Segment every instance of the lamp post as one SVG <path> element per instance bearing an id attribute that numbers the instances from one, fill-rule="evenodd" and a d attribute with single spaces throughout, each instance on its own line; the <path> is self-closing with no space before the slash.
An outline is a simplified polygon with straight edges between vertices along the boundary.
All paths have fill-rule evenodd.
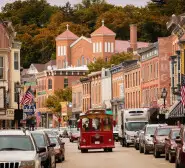
<path id="1" fill-rule="evenodd" d="M 20 95 L 22 87 L 18 81 L 15 86 L 16 90 L 16 96 L 17 102 L 16 100 L 18 107 L 18 113 L 20 110 Z M 19 128 L 20 121 L 19 119 L 16 123 L 16 124 Z"/>
<path id="2" fill-rule="evenodd" d="M 164 110 L 166 106 L 166 102 L 167 92 L 166 88 L 163 88 L 161 95 L 161 99 L 162 97 L 164 101 Z"/>

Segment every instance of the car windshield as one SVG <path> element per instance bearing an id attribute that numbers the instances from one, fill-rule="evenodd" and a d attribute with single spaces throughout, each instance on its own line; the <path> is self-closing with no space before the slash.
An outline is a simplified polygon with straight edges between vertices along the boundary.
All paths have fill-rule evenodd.
<path id="1" fill-rule="evenodd" d="M 16 150 L 29 151 L 33 151 L 34 149 L 33 143 L 32 142 L 29 136 L 17 135 L 18 136 L 12 135 L 8 135 L 10 136 L 0 136 L 0 151 L 7 150 Z"/>
<path id="2" fill-rule="evenodd" d="M 170 131 L 170 128 L 159 128 L 157 132 L 157 136 L 168 136 Z"/>
<path id="3" fill-rule="evenodd" d="M 179 137 L 179 134 L 180 130 L 173 130 L 172 133 L 172 139 L 175 140 L 178 135 Z"/>
<path id="4" fill-rule="evenodd" d="M 113 129 L 113 131 L 118 131 L 118 126 L 115 126 Z"/>
<path id="5" fill-rule="evenodd" d="M 45 142 L 44 135 L 42 134 L 32 133 L 32 134 L 37 146 L 39 147 L 43 147 L 47 146 Z"/>
<path id="6" fill-rule="evenodd" d="M 57 134 L 52 131 L 45 131 L 45 133 L 47 133 L 49 137 L 52 136 L 57 136 L 55 135 Z"/>
<path id="7" fill-rule="evenodd" d="M 126 130 L 129 131 L 137 131 L 142 130 L 147 123 L 145 122 L 130 122 L 126 123 Z"/>
<path id="8" fill-rule="evenodd" d="M 58 142 L 57 138 L 53 137 L 50 137 L 50 142 L 56 144 L 56 146 L 59 146 L 59 142 Z"/>
<path id="9" fill-rule="evenodd" d="M 154 135 L 154 133 L 156 129 L 156 127 L 147 127 L 146 132 L 147 135 Z"/>

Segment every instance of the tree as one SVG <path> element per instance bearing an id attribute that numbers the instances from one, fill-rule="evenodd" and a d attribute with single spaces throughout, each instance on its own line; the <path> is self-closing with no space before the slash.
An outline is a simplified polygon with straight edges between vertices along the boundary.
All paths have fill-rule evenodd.
<path id="1" fill-rule="evenodd" d="M 72 89 L 70 88 L 66 88 L 64 89 L 60 89 L 55 91 L 54 95 L 50 95 L 47 99 L 45 103 L 45 106 L 49 109 L 54 113 L 57 114 L 61 112 L 61 102 L 67 101 L 68 102 L 72 102 Z"/>
<path id="2" fill-rule="evenodd" d="M 103 70 L 101 69 L 103 68 L 110 68 L 112 64 L 113 65 L 117 65 L 127 60 L 132 60 L 134 57 L 135 56 L 131 53 L 126 53 L 122 52 L 124 53 L 118 53 L 113 55 L 107 63 L 104 59 L 100 58 L 99 58 L 94 62 L 93 62 L 88 65 L 89 71 L 89 73 L 99 71 Z"/>

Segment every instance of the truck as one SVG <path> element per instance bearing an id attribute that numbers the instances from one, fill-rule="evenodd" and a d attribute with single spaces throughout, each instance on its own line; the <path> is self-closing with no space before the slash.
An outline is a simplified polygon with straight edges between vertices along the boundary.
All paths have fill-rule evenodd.
<path id="1" fill-rule="evenodd" d="M 147 124 L 149 120 L 148 109 L 146 108 L 137 108 L 133 109 L 122 109 L 121 112 L 120 117 L 119 115 L 118 121 L 119 125 L 122 125 L 119 128 L 119 136 L 120 144 L 124 147 L 129 147 L 129 146 L 134 144 L 134 136 L 137 136 L 137 132 L 143 129 L 146 124 Z"/>

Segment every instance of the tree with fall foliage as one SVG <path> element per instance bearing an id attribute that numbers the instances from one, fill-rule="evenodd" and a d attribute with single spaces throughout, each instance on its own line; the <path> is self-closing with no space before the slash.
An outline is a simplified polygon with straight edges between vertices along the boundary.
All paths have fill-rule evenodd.
<path id="1" fill-rule="evenodd" d="M 45 106 L 49 109 L 55 114 L 57 114 L 61 112 L 61 102 L 67 101 L 68 102 L 72 102 L 72 89 L 70 88 L 66 88 L 64 89 L 60 89 L 55 91 L 54 95 L 48 95 L 50 96 L 46 99 Z"/>
<path id="2" fill-rule="evenodd" d="M 88 63 L 89 73 L 99 71 L 103 70 L 101 69 L 104 68 L 109 68 L 113 65 L 117 65 L 127 60 L 131 60 L 135 57 L 134 56 L 132 53 L 127 53 L 123 52 L 121 53 L 117 53 L 113 55 L 110 59 L 111 60 L 105 61 L 104 59 L 100 58 L 98 58 L 95 62 L 91 62 L 89 65 Z"/>

